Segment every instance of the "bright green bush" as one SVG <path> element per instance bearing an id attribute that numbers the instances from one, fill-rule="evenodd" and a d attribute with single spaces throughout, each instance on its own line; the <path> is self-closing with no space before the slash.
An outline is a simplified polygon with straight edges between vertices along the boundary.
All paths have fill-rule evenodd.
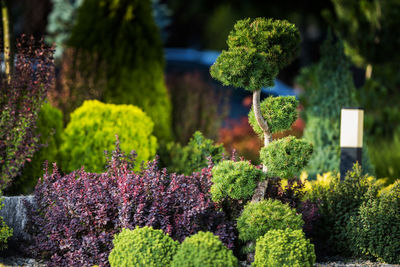
<path id="1" fill-rule="evenodd" d="M 63 143 L 61 147 L 62 158 L 63 162 L 62 166 L 65 171 L 72 171 L 78 169 L 83 165 L 87 171 L 94 172 L 103 172 L 106 161 L 104 155 L 104 150 L 113 151 L 114 147 L 116 135 L 118 135 L 121 149 L 129 154 L 133 149 L 137 153 L 136 164 L 138 169 L 141 162 L 150 160 L 155 155 L 157 144 L 156 138 L 152 135 L 153 131 L 153 123 L 149 117 L 139 108 L 131 105 L 123 105 L 105 104 L 95 100 L 84 101 L 82 106 L 75 110 L 71 115 L 71 120 L 65 130 L 63 137 Z"/>
<path id="2" fill-rule="evenodd" d="M 0 251 L 6 248 L 7 248 L 7 243 L 8 239 L 12 236 L 13 232 L 13 230 L 6 225 L 1 216 L 0 219 Z M 4 204 L 2 204 L 2 193 L 0 190 L 0 211 Z"/>
<path id="3" fill-rule="evenodd" d="M 377 195 L 378 189 L 371 177 L 367 175 L 363 175 L 361 167 L 357 164 L 355 164 L 352 171 L 349 171 L 343 181 L 340 181 L 339 176 L 332 176 L 333 179 L 325 186 L 314 186 L 307 193 L 308 199 L 317 204 L 320 217 L 318 221 L 314 226 L 313 230 L 312 237 L 318 244 L 318 250 L 329 255 L 338 255 L 349 256 L 353 244 L 348 240 L 349 234 L 346 226 L 351 217 L 356 215 L 362 203 L 373 195 Z"/>
<path id="4" fill-rule="evenodd" d="M 295 230 L 302 229 L 304 222 L 300 213 L 298 216 L 295 209 L 290 208 L 288 204 L 284 204 L 278 200 L 267 199 L 269 200 L 263 200 L 259 202 L 249 202 L 245 207 L 241 215 L 237 220 L 237 228 L 239 232 L 239 239 L 246 242 L 249 241 L 255 241 L 269 231 L 275 229 L 284 229 L 289 228 Z"/>
<path id="5" fill-rule="evenodd" d="M 199 172 L 203 168 L 208 167 L 208 157 L 210 157 L 214 163 L 218 163 L 222 159 L 223 153 L 226 153 L 222 144 L 214 144 L 213 140 L 205 138 L 200 131 L 196 131 L 191 138 L 188 144 L 182 147 L 179 143 L 169 143 L 164 150 L 168 150 L 165 154 L 162 159 L 164 164 L 167 168 L 169 172 L 173 172 L 181 174 L 190 175 L 194 172 Z"/>
<path id="6" fill-rule="evenodd" d="M 270 96 L 262 101 L 260 104 L 261 113 L 264 119 L 268 124 L 270 132 L 273 133 L 281 132 L 290 129 L 292 124 L 296 121 L 298 115 L 296 109 L 298 105 L 298 102 L 295 96 L 279 97 L 274 97 Z M 263 137 L 263 132 L 255 118 L 253 107 L 249 114 L 249 122 L 252 127 L 257 134 Z"/>
<path id="7" fill-rule="evenodd" d="M 112 267 L 152 266 L 153 267 L 169 266 L 173 257 L 177 250 L 180 242 L 175 241 L 161 230 L 155 230 L 152 228 L 147 226 L 140 228 L 137 226 L 134 230 L 124 229 L 114 237 L 113 243 L 114 247 L 109 256 L 109 262 Z"/>
<path id="8" fill-rule="evenodd" d="M 300 172 L 307 164 L 312 154 L 313 150 L 313 146 L 309 143 L 303 140 L 298 139 L 293 136 L 289 136 L 272 142 L 266 147 L 263 147 L 260 152 L 260 158 L 263 164 L 267 167 L 268 171 L 268 175 L 271 177 L 292 178 Z"/>
<path id="9" fill-rule="evenodd" d="M 225 85 L 230 85 L 252 91 L 258 90 L 264 87 L 272 87 L 274 78 L 278 75 L 278 71 L 293 61 L 297 53 L 300 40 L 299 32 L 295 26 L 286 21 L 261 18 L 252 19 L 248 18 L 237 22 L 228 37 L 227 43 L 229 48 L 227 51 L 223 51 L 210 70 L 212 77 L 220 81 Z"/>
<path id="10" fill-rule="evenodd" d="M 203 232 L 201 231 L 196 234 L 188 237 L 183 241 L 173 259 L 171 266 L 174 267 L 231 267 L 238 266 L 238 261 L 231 250 L 225 247 L 218 237 L 210 232 Z"/>
<path id="11" fill-rule="evenodd" d="M 67 45 L 75 50 L 77 59 L 71 69 L 79 74 L 78 76 L 96 83 L 91 86 L 101 93 L 101 100 L 118 104 L 131 104 L 140 107 L 155 122 L 154 129 L 154 135 L 161 141 L 171 141 L 171 104 L 164 82 L 164 62 L 161 37 L 153 16 L 151 0 L 105 0 L 101 1 L 95 0 L 85 0 L 79 8 L 76 22 L 72 28 Z"/>
<path id="12" fill-rule="evenodd" d="M 384 192 L 377 198 L 373 191 L 369 195 L 369 199 L 362 204 L 359 210 L 359 214 L 352 217 L 347 226 L 350 238 L 351 248 L 356 255 L 368 256 L 372 256 L 379 260 L 392 264 L 400 264 L 400 181 L 397 181 L 388 192 Z"/>
<path id="13" fill-rule="evenodd" d="M 231 160 L 226 160 L 213 167 L 212 172 L 212 185 L 210 191 L 211 192 L 213 201 L 218 202 L 222 201 L 224 198 L 229 197 L 238 200 L 247 200 L 251 198 L 258 183 L 265 176 L 262 170 L 258 169 L 249 162 L 245 161 L 240 161 L 236 162 Z"/>
<path id="14" fill-rule="evenodd" d="M 61 137 L 63 130 L 63 116 L 61 111 L 47 103 L 45 103 L 40 110 L 38 116 L 36 133 L 40 135 L 39 143 L 43 145 L 33 156 L 30 162 L 25 163 L 21 175 L 17 176 L 10 188 L 7 189 L 7 193 L 12 195 L 27 194 L 31 194 L 39 178 L 43 176 L 44 172 L 44 163 L 47 159 L 50 173 L 52 168 L 52 163 L 56 162 L 59 163 L 59 149 L 61 145 Z"/>
<path id="15" fill-rule="evenodd" d="M 314 247 L 306 237 L 302 230 L 294 230 L 286 228 L 288 229 L 278 229 L 269 231 L 263 236 L 257 239 L 256 246 L 255 259 L 252 266 L 257 267 L 313 267 L 316 259 Z"/>

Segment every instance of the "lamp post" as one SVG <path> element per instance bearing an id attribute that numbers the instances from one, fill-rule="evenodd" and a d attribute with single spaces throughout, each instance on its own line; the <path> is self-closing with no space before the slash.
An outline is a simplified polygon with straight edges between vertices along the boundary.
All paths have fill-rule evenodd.
<path id="1" fill-rule="evenodd" d="M 352 169 L 353 165 L 357 162 L 361 165 L 362 156 L 363 138 L 363 130 L 364 110 L 361 108 L 355 107 L 341 108 L 341 117 L 340 140 L 341 153 L 340 162 L 340 179 L 343 180 L 347 171 Z"/>

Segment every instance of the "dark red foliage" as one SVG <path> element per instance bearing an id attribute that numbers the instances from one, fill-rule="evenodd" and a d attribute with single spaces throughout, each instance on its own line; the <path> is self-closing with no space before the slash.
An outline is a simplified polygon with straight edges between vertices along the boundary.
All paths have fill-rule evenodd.
<path id="1" fill-rule="evenodd" d="M 106 173 L 100 174 L 86 173 L 83 169 L 62 177 L 56 170 L 50 175 L 46 173 L 35 189 L 35 198 L 38 208 L 34 208 L 27 203 L 29 214 L 31 230 L 35 237 L 35 244 L 31 249 L 35 256 L 50 258 L 49 266 L 91 266 L 95 264 L 102 266 L 109 266 L 107 259 L 112 246 L 112 236 L 123 228 L 133 228 L 137 226 L 150 226 L 163 230 L 176 240 L 182 241 L 186 237 L 200 231 L 211 231 L 220 236 L 221 240 L 231 249 L 236 238 L 234 225 L 226 220 L 223 212 L 217 210 L 209 193 L 212 165 L 198 173 L 194 173 L 190 176 L 169 174 L 165 170 L 158 170 L 157 160 L 152 161 L 139 174 L 131 171 L 128 160 L 121 158 L 122 154 L 118 148 L 113 154 Z"/>
<path id="2" fill-rule="evenodd" d="M 27 38 L 23 35 L 17 45 L 13 67 L 13 71 L 9 80 L 4 73 L 0 73 L 0 189 L 9 185 L 13 178 L 17 176 L 26 161 L 30 161 L 30 158 L 39 147 L 38 138 L 34 133 L 38 112 L 42 104 L 46 97 L 47 92 L 52 85 L 54 76 L 53 50 L 45 45 L 42 40 L 37 42 L 32 38 Z"/>

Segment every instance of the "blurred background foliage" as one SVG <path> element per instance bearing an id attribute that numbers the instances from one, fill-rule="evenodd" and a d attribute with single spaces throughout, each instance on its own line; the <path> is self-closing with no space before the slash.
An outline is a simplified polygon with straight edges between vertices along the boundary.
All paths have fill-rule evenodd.
<path id="1" fill-rule="evenodd" d="M 7 2 L 11 17 L 13 39 L 23 33 L 39 37 L 46 36 L 47 42 L 55 42 L 57 46 L 57 84 L 48 97 L 51 103 L 63 111 L 64 127 L 69 120 L 69 114 L 85 100 L 95 98 L 106 102 L 135 104 L 143 108 L 156 124 L 155 134 L 161 142 L 158 154 L 162 155 L 169 142 L 175 142 L 170 147 L 185 146 L 197 129 L 207 138 L 223 143 L 228 153 L 236 148 L 241 156 L 256 161 L 260 144 L 247 122 L 247 118 L 229 118 L 229 109 L 236 108 L 230 105 L 228 95 L 238 93 L 218 85 L 209 78 L 207 70 L 195 67 L 174 69 L 164 59 L 162 47 L 192 48 L 202 50 L 221 50 L 227 48 L 225 40 L 237 19 L 262 16 L 289 20 L 299 28 L 302 41 L 300 54 L 296 61 L 281 72 L 278 78 L 287 84 L 305 91 L 302 101 L 304 114 L 311 114 L 315 108 L 335 109 L 335 116 L 342 105 L 349 102 L 356 103 L 365 108 L 365 133 L 370 160 L 378 177 L 388 177 L 394 180 L 400 176 L 399 162 L 400 134 L 400 60 L 400 0 L 309 0 L 303 1 L 273 0 L 269 1 L 255 0 L 244 1 L 234 0 L 148 0 L 144 1 L 132 0 L 15 0 Z M 328 28 L 332 28 L 335 38 L 342 40 L 345 54 L 348 58 L 348 80 L 335 87 L 348 86 L 352 97 L 344 100 L 342 94 L 332 95 L 319 89 L 318 84 L 312 83 L 314 77 L 322 77 L 326 69 L 312 64 L 321 64 L 320 46 L 327 37 Z M 324 129 L 327 134 L 335 135 L 337 131 L 330 131 L 330 126 L 337 129 L 337 121 L 332 125 L 328 122 L 317 122 L 306 115 L 306 134 Z M 305 122 L 296 121 L 290 133 L 301 137 Z M 308 72 L 309 84 L 295 82 L 299 72 L 305 80 Z M 319 146 L 321 161 L 330 159 L 324 148 Z M 249 108 L 248 96 L 243 95 L 241 105 Z M 314 90 L 320 90 L 318 99 L 311 99 Z M 333 57 L 334 53 L 327 52 L 326 58 Z M 277 134 L 276 139 L 289 134 Z"/>

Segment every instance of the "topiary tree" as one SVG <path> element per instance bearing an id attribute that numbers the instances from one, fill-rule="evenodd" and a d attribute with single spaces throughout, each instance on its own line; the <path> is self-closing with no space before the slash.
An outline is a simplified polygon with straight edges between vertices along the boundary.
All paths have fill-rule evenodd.
<path id="1" fill-rule="evenodd" d="M 238 260 L 233 254 L 233 252 L 224 246 L 217 236 L 210 232 L 205 232 L 199 231 L 198 233 L 185 239 L 180 246 L 172 261 L 171 266 L 174 267 L 234 267 L 238 266 Z"/>
<path id="2" fill-rule="evenodd" d="M 110 151 L 114 150 L 115 135 L 119 135 L 120 144 L 123 151 L 128 153 L 134 150 L 137 154 L 136 163 L 136 169 L 139 169 L 141 162 L 150 160 L 155 156 L 157 145 L 157 140 L 153 135 L 153 122 L 140 108 L 130 105 L 123 105 L 105 104 L 95 100 L 84 101 L 82 106 L 75 110 L 71 115 L 71 120 L 64 131 L 63 138 L 63 142 L 61 147 L 62 165 L 63 170 L 70 172 L 85 166 L 85 169 L 90 172 L 102 172 L 105 168 L 106 161 L 103 155 L 105 150 Z"/>
<path id="3" fill-rule="evenodd" d="M 134 266 L 149 266 L 153 267 L 164 266 L 169 266 L 179 246 L 179 242 L 175 241 L 161 230 L 155 230 L 151 227 L 146 226 L 141 228 L 137 226 L 134 230 L 124 228 L 121 232 L 115 235 L 113 242 L 114 247 L 108 257 L 111 267 Z"/>
<path id="4" fill-rule="evenodd" d="M 252 266 L 257 267 L 263 267 L 276 266 L 289 267 L 293 266 L 310 267 L 314 266 L 316 258 L 313 245 L 306 238 L 304 234 L 301 230 L 294 230 L 287 228 L 289 229 L 281 229 L 271 230 L 257 240 L 255 259 Z"/>
<path id="5" fill-rule="evenodd" d="M 229 49 L 222 52 L 210 70 L 211 75 L 225 85 L 232 85 L 253 92 L 253 108 L 249 115 L 251 124 L 256 132 L 264 139 L 264 150 L 273 142 L 274 148 L 281 157 L 275 159 L 267 156 L 262 156 L 263 171 L 272 176 L 277 174 L 294 175 L 306 164 L 312 150 L 310 145 L 302 141 L 297 141 L 293 138 L 286 138 L 286 148 L 276 141 L 272 141 L 272 133 L 289 129 L 297 116 L 296 110 L 297 102 L 294 97 L 288 97 L 268 98 L 260 103 L 261 87 L 271 87 L 279 71 L 293 61 L 298 51 L 300 36 L 295 26 L 286 21 L 260 18 L 240 20 L 236 23 L 228 38 L 227 42 Z M 258 201 L 264 198 L 267 182 L 261 182 L 253 196 L 253 200 Z M 283 161 L 298 163 L 290 166 L 291 170 L 286 173 L 284 165 L 282 172 L 269 171 L 275 167 Z M 298 162 L 294 159 L 301 157 L 304 159 Z"/>

